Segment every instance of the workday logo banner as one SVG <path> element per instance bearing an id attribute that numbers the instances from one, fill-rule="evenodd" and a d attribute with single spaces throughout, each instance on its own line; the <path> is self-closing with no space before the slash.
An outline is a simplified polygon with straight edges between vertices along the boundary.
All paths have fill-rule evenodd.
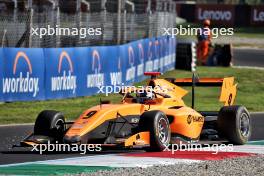
<path id="1" fill-rule="evenodd" d="M 101 47 L 97 48 L 100 55 L 100 62 L 98 62 L 97 60 L 97 65 L 94 58 L 95 57 L 92 57 L 93 61 L 93 63 L 101 68 L 104 73 L 104 85 L 120 85 L 124 82 L 122 76 L 123 74 L 122 69 L 125 70 L 123 67 L 124 67 L 124 63 L 119 54 L 119 50 L 118 47 L 114 46 L 108 46 L 106 47 Z M 101 64 L 99 65 L 98 65 L 99 63 Z"/>
<path id="2" fill-rule="evenodd" d="M 136 44 L 132 42 L 132 43 L 125 45 L 121 46 L 124 47 L 120 50 L 122 51 L 120 55 L 121 55 L 121 60 L 122 58 L 125 62 L 124 66 L 124 77 L 125 83 L 130 84 L 134 84 L 132 83 L 136 82 L 137 77 L 136 72 L 137 65 L 136 60 L 137 54 L 135 50 L 135 46 L 133 45 Z"/>
<path id="3" fill-rule="evenodd" d="M 89 94 L 93 94 L 97 93 L 100 87 L 111 84 L 108 75 L 110 73 L 113 66 L 109 63 L 114 59 L 112 56 L 116 54 L 114 50 L 107 49 L 109 48 L 107 47 L 91 47 L 89 51 L 87 56 L 85 57 L 85 61 L 87 65 L 85 72 L 86 80 L 86 92 L 89 92 Z"/>
<path id="4" fill-rule="evenodd" d="M 44 57 L 42 49 L 32 49 L 10 48 L 6 48 L 2 51 L 4 51 L 5 58 L 3 63 L 4 67 L 4 72 L 2 80 L 2 93 L 4 97 L 5 101 L 21 101 L 34 100 L 38 99 L 39 100 L 44 99 L 44 66 L 43 68 L 44 62 Z"/>
<path id="5" fill-rule="evenodd" d="M 119 52 L 118 50 L 119 56 L 118 58 L 121 60 L 122 80 L 125 84 L 131 85 L 135 82 L 139 82 L 138 81 L 143 78 L 144 69 L 144 65 L 145 61 L 144 62 L 145 56 L 144 48 L 144 44 L 140 39 L 140 43 L 139 41 L 135 42 L 133 42 L 119 46 Z"/>
<path id="6" fill-rule="evenodd" d="M 74 48 L 74 53 L 70 53 L 73 54 L 72 59 L 74 59 L 74 73 L 77 77 L 76 84 L 77 82 L 76 96 L 84 96 L 91 95 L 93 94 L 89 91 L 91 90 L 87 90 L 87 77 L 88 67 L 92 66 L 91 65 L 88 60 L 87 58 L 89 57 L 91 48 L 87 47 L 78 47 Z M 95 91 L 94 93 L 96 93 Z"/>
<path id="7" fill-rule="evenodd" d="M 52 48 L 50 49 L 44 49 L 46 62 L 46 97 L 47 99 L 58 98 L 75 97 L 76 96 L 77 86 L 77 77 L 76 73 L 77 69 L 76 69 L 75 65 L 77 62 L 75 58 L 73 53 L 74 53 L 72 48 Z"/>
<path id="8" fill-rule="evenodd" d="M 6 48 L 0 49 L 0 101 L 27 101 L 49 99 L 65 98 L 92 95 L 97 93 L 102 86 L 119 85 L 130 85 L 136 82 L 142 81 L 145 77 L 143 73 L 147 71 L 160 71 L 164 72 L 173 69 L 175 65 L 175 58 L 176 40 L 165 36 L 162 37 L 138 40 L 127 44 L 115 46 L 86 47 L 68 48 L 32 48 L 28 49 L 18 48 Z"/>
<path id="9" fill-rule="evenodd" d="M 137 59 L 138 57 L 137 62 L 138 62 L 137 67 L 137 71 L 136 73 L 139 80 L 143 80 L 144 78 L 144 61 L 146 57 L 146 55 L 145 57 L 146 53 L 144 49 L 144 42 L 145 41 L 141 40 L 137 43 L 138 56 Z"/>
<path id="10" fill-rule="evenodd" d="M 87 88 L 96 88 L 104 85 L 105 83 L 105 77 L 104 72 L 106 72 L 103 67 L 108 66 L 106 65 L 108 64 L 104 63 L 104 59 L 102 59 L 101 53 L 98 46 L 98 48 L 92 48 L 87 58 L 88 62 L 88 66 L 86 78 L 87 78 L 86 85 Z"/>

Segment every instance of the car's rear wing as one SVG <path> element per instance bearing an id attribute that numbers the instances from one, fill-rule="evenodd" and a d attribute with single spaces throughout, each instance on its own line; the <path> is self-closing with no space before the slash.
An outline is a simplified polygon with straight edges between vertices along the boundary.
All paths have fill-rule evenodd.
<path id="1" fill-rule="evenodd" d="M 194 87 L 198 86 L 203 87 L 221 87 L 221 93 L 219 99 L 220 102 L 224 102 L 224 105 L 227 106 L 233 105 L 236 95 L 237 88 L 237 84 L 234 84 L 234 77 L 220 78 L 199 78 L 194 75 L 192 78 L 180 78 L 174 79 L 168 78 L 167 80 L 174 84 L 178 86 L 192 86 L 192 106 L 194 106 Z"/>
<path id="2" fill-rule="evenodd" d="M 210 87 L 218 87 L 222 86 L 224 78 L 197 78 L 195 81 L 195 86 Z M 191 86 L 193 85 L 192 78 L 177 78 L 179 79 L 174 79 L 173 83 L 176 85 L 181 86 Z"/>

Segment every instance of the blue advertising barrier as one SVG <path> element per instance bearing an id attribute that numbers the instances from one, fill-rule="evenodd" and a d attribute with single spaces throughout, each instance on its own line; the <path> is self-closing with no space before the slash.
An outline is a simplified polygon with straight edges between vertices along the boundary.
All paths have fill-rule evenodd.
<path id="1" fill-rule="evenodd" d="M 12 48 L 5 48 L 1 51 L 3 51 L 3 57 L 4 61 L 2 66 L 3 70 L 2 86 L 1 84 L 2 90 L 2 94 L 4 101 L 14 101 L 41 100 L 45 99 L 45 86 L 44 82 L 45 64 L 43 49 L 34 49 Z"/>
<path id="2" fill-rule="evenodd" d="M 3 94 L 3 86 L 1 85 L 3 85 L 2 81 L 3 81 L 4 65 L 4 59 L 3 48 L 0 48 L 0 86 L 1 84 L 0 91 L 0 102 L 3 101 L 4 101 Z"/>
<path id="3" fill-rule="evenodd" d="M 0 101 L 27 101 L 51 99 L 56 99 L 74 97 L 92 95 L 100 92 L 100 88 L 105 86 L 128 85 L 141 81 L 146 78 L 143 72 L 150 71 L 158 71 L 163 72 L 174 69 L 175 65 L 176 42 L 173 38 L 166 36 L 161 36 L 163 37 L 138 40 L 127 44 L 115 46 L 82 47 L 72 48 L 10 48 L 0 48 Z"/>
<path id="4" fill-rule="evenodd" d="M 45 57 L 45 91 L 46 97 L 47 99 L 60 98 L 76 97 L 77 95 L 77 81 L 78 77 L 77 74 L 79 73 L 78 66 L 78 62 L 76 57 L 74 57 L 75 49 L 73 48 L 50 48 L 48 49 L 44 49 Z"/>

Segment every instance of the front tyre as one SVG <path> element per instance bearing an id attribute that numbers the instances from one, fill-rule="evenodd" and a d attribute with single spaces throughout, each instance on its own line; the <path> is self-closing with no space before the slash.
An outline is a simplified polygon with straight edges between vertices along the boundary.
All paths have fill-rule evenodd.
<path id="1" fill-rule="evenodd" d="M 43 110 L 38 116 L 35 122 L 34 129 L 34 134 L 37 135 L 49 136 L 58 141 L 61 141 L 64 135 L 65 131 L 65 119 L 62 113 L 57 111 L 51 110 Z"/>
<path id="2" fill-rule="evenodd" d="M 169 145 L 171 137 L 170 125 L 168 119 L 165 114 L 161 111 L 149 111 L 144 113 L 140 116 L 139 127 L 140 131 L 149 131 L 150 133 L 150 147 L 145 150 L 149 151 L 162 151 Z"/>
<path id="3" fill-rule="evenodd" d="M 245 144 L 249 139 L 251 135 L 251 120 L 250 115 L 247 109 L 243 106 L 225 106 L 224 108 L 223 106 L 219 112 L 217 123 L 219 133 L 228 139 L 230 143 L 241 145 Z"/>

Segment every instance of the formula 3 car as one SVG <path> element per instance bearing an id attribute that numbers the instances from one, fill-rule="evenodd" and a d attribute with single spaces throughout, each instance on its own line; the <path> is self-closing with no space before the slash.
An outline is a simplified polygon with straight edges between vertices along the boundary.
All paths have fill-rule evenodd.
<path id="1" fill-rule="evenodd" d="M 223 78 L 198 78 L 194 75 L 192 78 L 174 79 L 158 79 L 159 72 L 148 72 L 144 74 L 151 77 L 147 84 L 147 88 L 159 88 L 159 90 L 153 89 L 150 93 L 145 89 L 139 93 L 139 91 L 133 94 L 132 90 L 126 90 L 122 92 L 123 98 L 120 104 L 111 104 L 110 102 L 100 101 L 100 104 L 85 110 L 74 122 L 66 122 L 63 113 L 52 110 L 44 110 L 38 116 L 35 122 L 33 133 L 20 142 L 20 146 L 31 146 L 35 144 L 44 144 L 48 142 L 54 143 L 57 142 L 71 144 L 101 144 L 102 146 L 126 148 L 142 148 L 148 151 L 163 151 L 167 145 L 175 143 L 177 140 L 192 141 L 198 141 L 204 138 L 211 140 L 216 140 L 225 139 L 231 143 L 241 145 L 247 142 L 251 133 L 251 123 L 250 114 L 244 106 L 237 105 L 233 105 L 236 95 L 236 85 L 233 77 Z M 219 100 L 225 104 L 219 111 L 199 111 L 194 110 L 194 100 L 195 86 L 216 86 L 221 87 L 221 92 Z M 189 92 L 181 87 L 192 86 L 192 107 L 186 106 L 182 98 Z"/>

